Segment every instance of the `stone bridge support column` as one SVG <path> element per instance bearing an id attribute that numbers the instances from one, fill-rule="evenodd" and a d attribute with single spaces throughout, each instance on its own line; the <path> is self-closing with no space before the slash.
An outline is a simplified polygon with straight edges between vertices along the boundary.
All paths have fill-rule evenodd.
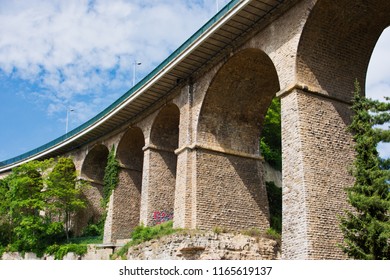
<path id="1" fill-rule="evenodd" d="M 90 187 L 83 189 L 83 195 L 87 201 L 87 207 L 79 212 L 77 215 L 75 224 L 77 234 L 82 233 L 82 230 L 90 223 L 97 223 L 104 213 L 104 209 L 101 205 L 101 201 L 103 197 L 103 184 L 104 172 L 107 162 L 107 157 L 109 153 L 108 148 L 102 144 L 95 145 L 86 155 L 81 168 L 80 179 L 86 180 Z"/>
<path id="2" fill-rule="evenodd" d="M 75 235 L 79 235 L 83 233 L 83 231 L 88 224 L 89 223 L 97 223 L 100 219 L 103 214 L 104 214 L 104 210 L 101 206 L 101 202 L 103 195 L 103 183 L 104 182 L 85 178 L 81 177 L 78 179 L 85 181 L 88 186 L 83 188 L 82 195 L 87 202 L 85 208 L 79 211 L 76 215 L 73 228 Z"/>
<path id="3" fill-rule="evenodd" d="M 284 259 L 341 259 L 345 257 L 337 245 L 342 242 L 342 234 L 338 226 L 338 215 L 348 208 L 344 188 L 354 183 L 348 171 L 354 157 L 352 139 L 351 134 L 345 130 L 350 122 L 351 114 L 348 103 L 324 95 L 318 90 L 314 90 L 302 85 L 297 85 L 281 93 L 282 115 L 283 180 L 283 216 L 282 253 Z"/>
<path id="4" fill-rule="evenodd" d="M 116 157 L 119 163 L 118 184 L 113 191 L 109 201 L 104 233 L 104 243 L 114 243 L 119 239 L 129 239 L 132 231 L 140 222 L 140 213 L 142 181 L 143 157 L 143 153 L 142 149 L 145 144 L 144 136 L 142 130 L 137 127 L 129 127 L 125 133 L 121 135 L 116 151 Z"/>
<path id="5" fill-rule="evenodd" d="M 263 159 L 258 155 L 248 154 L 231 150 L 222 150 L 217 148 L 198 145 L 196 150 L 196 226 L 202 228 L 208 228 L 219 227 L 232 230 L 256 228 L 263 230 L 269 229 L 269 213 L 267 196 L 265 188 L 263 164 Z"/>
<path id="6" fill-rule="evenodd" d="M 172 220 L 174 211 L 175 190 L 176 178 L 176 156 L 173 150 L 165 149 L 161 147 L 156 147 L 151 144 L 144 148 L 144 167 L 142 191 L 142 195 L 141 222 L 145 225 L 153 225 L 168 220 Z"/>
<path id="7" fill-rule="evenodd" d="M 145 141 L 146 145 L 143 149 L 144 155 L 143 181 L 142 186 L 141 211 L 141 221 L 146 225 L 153 225 L 173 219 L 174 213 L 175 190 L 176 180 L 177 157 L 174 152 L 178 147 L 180 111 L 176 104 L 170 103 L 162 108 L 154 119 L 150 132 L 150 137 Z"/>
<path id="8" fill-rule="evenodd" d="M 263 160 L 260 156 L 247 154 L 240 152 L 199 145 L 193 145 L 177 151 L 178 155 L 178 174 L 176 191 L 175 218 L 175 227 L 183 227 L 209 229 L 216 227 L 232 230 L 255 228 L 266 230 L 269 226 L 269 222 L 267 194 L 264 187 Z"/>
<path id="9" fill-rule="evenodd" d="M 119 173 L 119 181 L 118 186 L 114 189 L 110 198 L 108 207 L 104 233 L 104 238 L 103 242 L 106 244 L 115 242 L 119 239 L 126 239 L 130 238 L 131 231 L 137 226 L 139 225 L 140 217 L 141 186 L 142 182 L 142 171 L 128 166 L 121 165 Z"/>
<path id="10" fill-rule="evenodd" d="M 174 227 L 179 228 L 195 228 L 195 219 L 196 215 L 195 211 L 196 207 L 196 192 L 195 194 L 196 189 L 194 187 L 196 183 L 196 178 L 193 176 L 196 176 L 196 151 L 188 147 L 183 148 L 179 149 L 175 152 L 177 155 L 177 174 L 176 187 L 175 192 Z"/>

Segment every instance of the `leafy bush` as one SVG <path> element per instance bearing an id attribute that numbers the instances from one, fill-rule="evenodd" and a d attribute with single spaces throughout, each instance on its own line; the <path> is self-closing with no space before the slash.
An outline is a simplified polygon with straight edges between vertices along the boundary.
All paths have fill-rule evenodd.
<path id="1" fill-rule="evenodd" d="M 260 144 L 260 151 L 264 158 L 270 165 L 278 170 L 282 170 L 282 163 L 281 140 L 281 104 L 279 98 L 274 98 L 268 110 L 264 120 L 261 133 Z"/>
<path id="2" fill-rule="evenodd" d="M 89 223 L 85 229 L 83 230 L 82 237 L 94 237 L 101 236 L 102 238 L 104 231 L 103 233 L 104 229 L 101 222 L 100 222 L 96 224 L 92 223 Z M 103 224 L 104 226 L 104 223 Z"/>
<path id="3" fill-rule="evenodd" d="M 39 216 L 27 216 L 22 219 L 19 225 L 14 228 L 15 240 L 11 245 L 12 251 L 25 252 L 35 252 L 38 257 L 42 256 L 45 251 L 46 247 L 53 243 L 63 240 L 65 236 L 62 223 L 58 222 L 50 222 L 46 220 Z"/>
<path id="4" fill-rule="evenodd" d="M 84 256 L 87 252 L 87 245 L 81 244 L 71 244 L 59 245 L 55 244 L 50 246 L 46 249 L 46 253 L 50 255 L 54 255 L 55 260 L 62 260 L 65 255 L 70 252 L 72 252 L 79 256 Z"/>
<path id="5" fill-rule="evenodd" d="M 0 244 L 0 260 L 3 254 L 6 250 L 5 251 L 5 247 L 2 247 Z"/>

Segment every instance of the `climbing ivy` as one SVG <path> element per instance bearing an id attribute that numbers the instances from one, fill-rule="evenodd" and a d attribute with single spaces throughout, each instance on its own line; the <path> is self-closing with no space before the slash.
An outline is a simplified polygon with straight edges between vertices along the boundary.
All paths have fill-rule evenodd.
<path id="1" fill-rule="evenodd" d="M 116 158 L 115 152 L 115 148 L 113 145 L 112 148 L 108 155 L 107 164 L 105 170 L 103 182 L 103 196 L 102 207 L 106 207 L 113 190 L 115 189 L 118 184 L 119 180 L 119 163 Z"/>

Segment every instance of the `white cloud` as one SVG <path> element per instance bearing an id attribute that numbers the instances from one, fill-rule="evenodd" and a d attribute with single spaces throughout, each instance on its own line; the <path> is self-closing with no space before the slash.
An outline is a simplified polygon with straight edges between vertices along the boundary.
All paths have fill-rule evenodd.
<path id="1" fill-rule="evenodd" d="M 368 69 L 366 86 L 368 91 L 373 87 L 375 87 L 379 84 L 386 84 L 390 87 L 390 28 L 386 28 L 382 34 L 375 47 L 375 50 L 370 60 L 370 63 Z M 372 95 L 373 97 L 376 95 Z"/>
<path id="2" fill-rule="evenodd" d="M 204 1 L 150 0 L 121 0 L 113 1 L 103 0 L 89 1 L 85 0 L 51 1 L 36 0 L 26 1 L 0 1 L 0 70 L 12 77 L 25 80 L 37 86 L 36 93 L 26 93 L 47 102 L 47 114 L 54 114 L 62 110 L 62 116 L 66 106 L 80 106 L 85 113 L 78 116 L 79 122 L 91 117 L 130 88 L 132 77 L 132 62 L 136 59 L 143 62 L 138 69 L 138 78 L 142 77 L 160 62 L 203 24 L 215 11 L 215 0 Z M 91 102 L 94 98 L 100 102 Z M 220 1 L 222 5 L 228 1 Z"/>
<path id="3" fill-rule="evenodd" d="M 70 122 L 73 127 L 87 120 L 103 109 L 130 88 L 132 79 L 132 62 L 136 59 L 143 63 L 136 71 L 139 79 L 150 71 L 215 13 L 216 0 L 118 0 L 114 1 L 104 0 L 52 0 L 6 1 L 0 0 L 0 71 L 11 77 L 24 80 L 36 86 L 22 93 L 29 99 L 46 107 L 46 111 L 49 115 L 56 116 L 65 122 L 64 116 L 68 107 L 74 108 Z M 390 29 L 384 31 L 377 45 L 368 70 L 366 88 L 367 96 L 378 99 L 390 94 Z M 380 154 L 390 154 L 390 145 L 379 145 Z M 218 0 L 220 9 L 229 0 Z"/>
<path id="4" fill-rule="evenodd" d="M 377 43 L 373 54 L 371 58 L 368 70 L 366 84 L 366 95 L 371 98 L 381 100 L 383 101 L 385 96 L 390 97 L 390 28 L 387 28 L 382 34 Z M 390 158 L 390 143 L 379 143 L 377 147 L 381 157 L 386 158 Z"/>

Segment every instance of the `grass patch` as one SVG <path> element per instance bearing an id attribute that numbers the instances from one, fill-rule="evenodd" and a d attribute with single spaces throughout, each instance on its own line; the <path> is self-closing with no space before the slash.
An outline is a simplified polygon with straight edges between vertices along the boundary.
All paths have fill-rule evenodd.
<path id="1" fill-rule="evenodd" d="M 256 228 L 250 228 L 252 229 L 243 230 L 241 233 L 241 234 L 246 235 L 252 237 L 260 237 L 264 236 L 264 234 L 260 229 Z"/>
<path id="2" fill-rule="evenodd" d="M 181 231 L 180 229 L 173 229 L 173 221 L 169 221 L 152 227 L 141 225 L 136 227 L 131 235 L 131 241 L 126 244 L 116 253 L 111 257 L 115 259 L 118 258 L 125 259 L 125 255 L 127 254 L 129 248 L 142 243 L 153 239 L 157 239 L 162 237 L 168 235 Z"/>
<path id="3" fill-rule="evenodd" d="M 273 228 L 269 228 L 266 232 L 266 236 L 271 239 L 275 240 L 278 244 L 280 247 L 281 245 L 281 234 L 274 229 Z"/>
<path id="4" fill-rule="evenodd" d="M 103 241 L 102 236 L 83 236 L 85 237 L 80 237 L 70 238 L 69 241 L 70 244 L 102 244 Z"/>
<path id="5" fill-rule="evenodd" d="M 212 230 L 215 234 L 228 233 L 228 230 L 227 229 L 222 227 L 217 226 L 212 229 Z"/>

